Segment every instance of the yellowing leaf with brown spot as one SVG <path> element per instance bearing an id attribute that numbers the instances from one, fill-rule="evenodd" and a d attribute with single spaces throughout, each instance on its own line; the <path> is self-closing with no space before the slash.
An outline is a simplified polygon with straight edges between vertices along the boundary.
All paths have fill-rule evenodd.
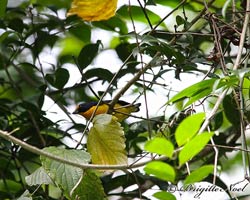
<path id="1" fill-rule="evenodd" d="M 92 161 L 93 164 L 110 165 L 114 165 L 127 164 L 127 157 L 125 149 L 125 138 L 124 134 L 123 129 L 120 124 L 114 116 L 106 114 L 101 114 L 96 116 L 93 120 L 93 127 L 90 128 L 87 144 L 88 151 L 91 155 Z"/>
<path id="2" fill-rule="evenodd" d="M 115 15 L 115 13 L 117 5 L 117 0 L 73 0 L 71 7 L 72 8 L 68 11 L 68 15 L 72 15 L 76 14 L 77 15 L 83 19 L 87 21 L 97 21 L 106 20 L 110 18 Z"/>

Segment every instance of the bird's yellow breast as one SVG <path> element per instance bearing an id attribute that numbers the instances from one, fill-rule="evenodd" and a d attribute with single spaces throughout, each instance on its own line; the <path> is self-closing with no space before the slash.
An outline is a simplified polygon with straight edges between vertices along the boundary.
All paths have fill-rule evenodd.
<path id="1" fill-rule="evenodd" d="M 103 105 L 99 105 L 95 113 L 95 115 L 107 113 L 109 108 L 110 107 L 106 104 L 101 104 Z M 89 120 L 91 117 L 96 108 L 96 106 L 93 106 L 85 112 L 78 113 L 80 114 L 85 117 L 85 118 Z"/>
<path id="2" fill-rule="evenodd" d="M 97 107 L 97 102 L 91 102 L 78 105 L 78 106 L 74 112 L 72 113 L 75 114 L 79 114 L 86 118 L 88 120 L 90 120 L 91 116 L 94 115 L 104 114 L 108 112 L 109 110 L 109 105 L 110 101 L 104 101 Z M 112 115 L 116 117 L 120 122 L 129 117 L 129 115 L 133 112 L 138 112 L 141 104 L 139 103 L 135 104 L 131 104 L 124 101 L 118 101 L 114 106 L 113 110 L 112 111 Z"/>

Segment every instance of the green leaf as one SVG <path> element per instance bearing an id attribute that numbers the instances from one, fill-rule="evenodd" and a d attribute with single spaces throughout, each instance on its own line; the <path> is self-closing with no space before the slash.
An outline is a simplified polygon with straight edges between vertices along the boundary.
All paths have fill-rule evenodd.
<path id="1" fill-rule="evenodd" d="M 46 76 L 45 77 L 48 82 L 54 87 L 60 89 L 62 89 L 68 81 L 70 76 L 68 70 L 63 68 L 58 68 L 55 73 L 56 74 L 46 74 Z"/>
<path id="2" fill-rule="evenodd" d="M 162 155 L 164 155 L 171 158 L 174 151 L 174 147 L 172 143 L 166 139 L 161 137 L 157 137 L 149 141 L 145 144 L 145 150 L 150 151 L 148 152 L 156 153 Z"/>
<path id="3" fill-rule="evenodd" d="M 83 177 L 80 183 L 72 195 L 72 199 L 86 200 L 90 199 L 89 200 L 93 199 L 94 200 L 104 200 L 106 195 L 105 195 L 101 180 L 100 179 L 95 173 L 94 171 L 90 170 L 85 170 L 84 173 Z"/>
<path id="4" fill-rule="evenodd" d="M 166 0 L 168 1 L 164 0 L 155 0 L 155 3 L 167 6 L 172 8 L 176 8 L 180 2 L 175 0 Z"/>
<path id="5" fill-rule="evenodd" d="M 24 28 L 24 24 L 22 19 L 16 18 L 15 18 L 11 20 L 9 24 L 9 27 L 14 30 L 20 33 L 22 33 Z"/>
<path id="6" fill-rule="evenodd" d="M 242 91 L 245 98 L 245 99 L 249 99 L 250 97 L 250 79 L 246 77 L 244 79 Z M 248 104 L 250 104 L 249 101 Z M 1 35 L 0 37 L 1 39 Z"/>
<path id="7" fill-rule="evenodd" d="M 32 49 L 32 51 L 34 55 L 34 56 L 38 56 L 38 54 L 42 52 L 45 46 L 48 46 L 53 47 L 58 40 L 58 36 L 53 34 L 51 34 L 47 31 L 43 31 L 39 30 L 37 33 L 37 37 L 36 37 L 34 45 L 35 45 Z"/>
<path id="8" fill-rule="evenodd" d="M 205 80 L 197 83 L 185 89 L 178 93 L 167 102 L 170 103 L 174 103 L 178 101 L 186 99 L 189 100 L 183 107 L 184 108 L 188 106 L 197 100 L 208 95 L 212 92 L 215 81 L 219 79 L 208 79 L 210 80 Z M 202 92 L 202 95 L 199 94 Z"/>
<path id="9" fill-rule="evenodd" d="M 37 185 L 45 184 L 49 184 L 53 183 L 51 179 L 43 167 L 38 168 L 35 172 L 34 172 L 28 176 L 25 177 L 25 179 L 26 183 L 30 186 Z"/>
<path id="10" fill-rule="evenodd" d="M 58 42 L 59 47 L 61 48 L 60 57 L 60 62 L 66 62 L 63 60 L 66 60 L 65 57 L 69 60 L 71 61 L 72 60 L 72 56 L 77 57 L 80 53 L 84 44 L 85 43 L 76 37 L 71 35 L 70 35 L 62 39 Z M 70 58 L 67 58 L 68 57 Z"/>
<path id="11" fill-rule="evenodd" d="M 122 15 L 120 16 L 130 20 L 130 14 L 128 13 L 130 12 L 134 20 L 137 21 L 142 22 L 148 24 L 148 22 L 145 16 L 141 7 L 139 6 L 130 6 L 124 5 L 118 9 L 117 14 Z M 146 12 L 151 23 L 154 24 L 160 21 L 161 20 L 160 16 L 151 11 L 147 9 L 145 9 L 145 13 Z M 129 12 L 128 11 L 129 9 Z"/>
<path id="12" fill-rule="evenodd" d="M 241 119 L 240 114 L 239 107 L 238 107 L 236 102 L 234 98 L 233 99 L 232 95 L 227 95 L 223 100 L 223 104 L 224 112 L 227 118 L 234 126 L 239 128 L 241 123 L 240 122 Z"/>
<path id="13" fill-rule="evenodd" d="M 66 196 L 70 196 L 70 192 L 71 193 L 73 188 L 75 188 L 83 174 L 83 173 L 82 169 L 66 164 L 56 161 L 55 161 L 41 155 L 40 160 L 41 158 L 42 165 L 52 180 L 56 182 L 59 186 L 61 186 L 64 191 Z M 53 147 L 48 147 L 43 149 L 45 151 L 50 153 L 54 155 L 65 159 L 69 161 L 75 162 L 83 164 L 84 163 L 89 163 L 90 161 L 90 156 L 87 152 L 80 150 L 75 150 L 71 149 L 71 150 L 61 148 Z"/>
<path id="14" fill-rule="evenodd" d="M 14 194 L 16 193 L 21 191 L 20 190 L 24 187 L 22 187 L 21 183 L 16 182 L 16 180 L 6 179 L 3 180 L 2 178 L 0 181 L 0 192 L 3 193 L 1 192 Z"/>
<path id="15" fill-rule="evenodd" d="M 101 80 L 105 80 L 109 82 L 110 82 L 114 75 L 109 70 L 101 68 L 94 68 L 89 70 L 84 74 L 87 79 L 89 79 L 93 77 L 97 77 L 101 79 Z"/>
<path id="16" fill-rule="evenodd" d="M 224 78 L 220 79 L 220 81 L 217 87 L 216 87 L 217 89 L 222 87 L 224 86 L 229 87 L 233 86 L 233 87 L 237 85 L 235 84 L 238 84 L 240 77 L 240 76 L 233 75 L 231 76 L 227 76 Z"/>
<path id="17" fill-rule="evenodd" d="M 54 86 L 59 89 L 62 89 L 68 81 L 70 76 L 68 70 L 64 68 L 59 68 L 56 70 L 55 77 L 55 81 Z"/>
<path id="18" fill-rule="evenodd" d="M 126 72 L 127 70 L 131 70 L 131 67 L 133 70 L 136 65 L 137 65 L 137 61 L 136 56 L 130 56 L 130 55 L 135 47 L 134 44 L 125 43 L 121 43 L 115 47 L 116 52 L 118 56 L 123 62 L 127 61 L 128 69 L 127 67 Z M 128 60 L 129 55 L 130 57 Z"/>
<path id="19" fill-rule="evenodd" d="M 191 173 L 189 176 L 187 176 L 184 182 L 185 184 L 189 184 L 202 181 L 205 178 L 211 173 L 213 172 L 214 166 L 212 165 L 205 165 L 197 169 L 192 172 Z"/>
<path id="20" fill-rule="evenodd" d="M 95 117 L 93 120 L 93 127 L 90 128 L 87 144 L 88 151 L 91 155 L 92 159 L 92 163 L 96 164 L 111 165 L 123 164 L 127 164 L 127 158 L 125 148 L 125 139 L 123 129 L 117 119 L 111 115 L 105 114 L 95 115 Z"/>
<path id="21" fill-rule="evenodd" d="M 153 194 L 154 197 L 160 200 L 176 200 L 176 197 L 172 194 L 168 192 L 164 191 L 159 191 L 161 192 L 157 192 Z"/>
<path id="22" fill-rule="evenodd" d="M 218 129 L 223 125 L 224 119 L 223 112 L 221 111 L 219 112 L 218 112 L 214 115 L 213 119 L 211 119 L 210 125 L 211 131 L 214 131 Z"/>
<path id="23" fill-rule="evenodd" d="M 156 6 L 155 1 L 153 0 L 147 0 L 146 5 L 152 5 Z"/>
<path id="24" fill-rule="evenodd" d="M 185 23 L 185 21 L 181 16 L 177 15 L 176 18 L 176 22 L 178 26 L 179 26 Z"/>
<path id="25" fill-rule="evenodd" d="M 121 17 L 116 15 L 116 16 L 113 17 L 108 20 L 102 21 L 92 22 L 93 25 L 102 29 L 110 31 L 119 32 L 119 34 L 120 34 L 124 35 L 128 33 L 128 29 L 127 26 L 126 21 L 121 19 Z"/>
<path id="26" fill-rule="evenodd" d="M 91 38 L 91 30 L 90 26 L 82 22 L 82 23 L 79 24 L 70 28 L 69 31 L 70 33 L 85 43 L 89 43 Z"/>
<path id="27" fill-rule="evenodd" d="M 3 42 L 7 37 L 8 39 L 8 36 L 12 33 L 10 31 L 6 31 L 0 35 L 0 43 L 4 43 Z"/>
<path id="28" fill-rule="evenodd" d="M 7 4 L 8 0 L 1 0 L 0 3 L 0 18 L 3 18 L 4 17 Z"/>
<path id="29" fill-rule="evenodd" d="M 201 125 L 203 122 L 205 117 L 205 113 L 199 113 L 189 116 L 183 120 L 177 128 L 175 134 L 175 138 L 178 145 L 179 146 L 181 146 L 187 143 L 194 135 L 198 133 L 199 130 Z"/>
<path id="30" fill-rule="evenodd" d="M 161 42 L 160 43 L 160 47 L 161 47 L 160 51 L 170 59 L 172 59 L 173 55 L 176 59 L 175 60 L 176 63 L 184 64 L 183 63 L 185 60 L 186 59 L 184 55 L 183 57 L 183 54 L 178 51 L 176 51 L 176 49 L 172 46 L 168 44 Z"/>
<path id="31" fill-rule="evenodd" d="M 171 166 L 168 164 L 161 161 L 152 161 L 145 166 L 144 170 L 147 174 L 151 174 L 162 180 L 169 181 L 173 182 L 175 179 L 175 175 L 176 177 L 175 171 L 172 166 Z"/>
<path id="32" fill-rule="evenodd" d="M 239 80 L 240 79 L 236 76 L 234 75 L 232 76 L 220 79 L 216 79 L 214 78 L 202 81 L 192 85 L 178 93 L 170 99 L 167 103 L 167 104 L 171 103 L 175 103 L 177 102 L 186 100 L 186 101 L 182 109 L 183 109 L 190 105 L 196 101 L 211 94 L 214 91 L 225 86 L 226 87 L 230 87 L 235 85 Z"/>
<path id="33" fill-rule="evenodd" d="M 245 108 L 244 112 L 245 110 L 245 115 L 248 120 L 250 120 L 250 100 L 249 102 L 250 94 L 250 79 L 246 77 L 245 79 L 244 77 L 244 80 L 242 88 L 243 97 L 244 97 Z"/>
<path id="34" fill-rule="evenodd" d="M 78 62 L 79 66 L 81 69 L 81 70 L 85 69 L 88 65 L 90 65 L 92 61 L 93 61 L 96 56 L 97 55 L 100 43 L 100 41 L 96 41 L 98 42 L 94 44 L 88 44 L 84 46 L 80 52 L 79 56 L 78 57 Z"/>
<path id="35" fill-rule="evenodd" d="M 45 78 L 48 82 L 50 84 L 53 86 L 55 81 L 55 78 L 53 74 L 47 74 L 46 73 Z"/>
<path id="36" fill-rule="evenodd" d="M 183 164 L 199 153 L 205 146 L 213 135 L 215 133 L 211 132 L 204 132 L 196 136 L 186 144 L 180 152 L 179 155 L 179 164 L 181 165 Z"/>

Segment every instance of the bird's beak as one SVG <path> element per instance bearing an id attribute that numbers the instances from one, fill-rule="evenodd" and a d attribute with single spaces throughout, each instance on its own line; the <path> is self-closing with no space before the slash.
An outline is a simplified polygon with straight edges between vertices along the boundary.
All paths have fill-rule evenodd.
<path id="1" fill-rule="evenodd" d="M 78 114 L 79 112 L 77 108 L 72 114 Z"/>
<path id="2" fill-rule="evenodd" d="M 72 114 L 79 114 L 79 105 L 78 105 L 75 110 Z"/>

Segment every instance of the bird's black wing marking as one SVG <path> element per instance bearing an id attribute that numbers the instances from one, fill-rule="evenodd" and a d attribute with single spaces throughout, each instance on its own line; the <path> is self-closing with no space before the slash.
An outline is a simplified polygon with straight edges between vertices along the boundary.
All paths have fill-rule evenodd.
<path id="1" fill-rule="evenodd" d="M 118 102 L 116 102 L 122 106 L 130 105 L 131 104 L 127 102 L 122 100 L 118 100 Z M 108 104 L 110 104 L 111 100 L 104 100 L 103 103 Z"/>

